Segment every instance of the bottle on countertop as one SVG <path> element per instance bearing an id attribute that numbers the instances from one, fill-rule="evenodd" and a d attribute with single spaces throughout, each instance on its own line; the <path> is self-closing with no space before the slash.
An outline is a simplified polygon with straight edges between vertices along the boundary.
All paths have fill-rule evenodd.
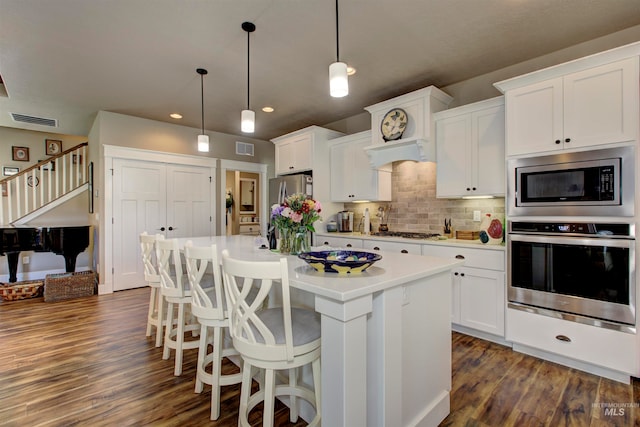
<path id="1" fill-rule="evenodd" d="M 277 241 L 275 233 L 275 226 L 271 224 L 268 230 L 268 233 L 269 249 L 273 250 L 277 249 Z"/>
<path id="2" fill-rule="evenodd" d="M 364 228 L 363 232 L 365 235 L 369 235 L 371 230 L 370 215 L 369 210 L 370 209 L 366 208 L 364 214 Z"/>

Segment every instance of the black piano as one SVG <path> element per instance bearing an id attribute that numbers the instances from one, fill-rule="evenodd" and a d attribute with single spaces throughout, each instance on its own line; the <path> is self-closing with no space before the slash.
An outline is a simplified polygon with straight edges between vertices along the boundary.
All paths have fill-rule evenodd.
<path id="1" fill-rule="evenodd" d="M 24 251 L 47 252 L 53 252 L 64 257 L 66 272 L 74 272 L 77 256 L 85 250 L 89 244 L 90 226 L 33 227 L 23 226 L 0 227 L 0 255 L 7 255 L 9 270 L 9 283 L 17 282 L 17 268 L 20 257 L 20 252 Z"/>

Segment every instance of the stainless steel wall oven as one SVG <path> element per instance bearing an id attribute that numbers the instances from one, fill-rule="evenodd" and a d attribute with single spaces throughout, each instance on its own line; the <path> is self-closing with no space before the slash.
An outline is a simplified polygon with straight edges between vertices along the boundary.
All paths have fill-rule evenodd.
<path id="1" fill-rule="evenodd" d="M 557 316 L 584 323 L 621 330 L 632 330 L 636 325 L 635 223 L 598 223 L 574 221 L 558 222 L 537 220 L 533 221 L 508 221 L 508 295 L 509 305 L 513 308 L 526 307 L 556 312 Z"/>

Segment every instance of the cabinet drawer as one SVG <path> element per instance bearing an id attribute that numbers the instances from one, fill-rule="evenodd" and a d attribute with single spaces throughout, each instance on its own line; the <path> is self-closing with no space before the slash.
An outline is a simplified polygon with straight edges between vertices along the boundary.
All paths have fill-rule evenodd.
<path id="1" fill-rule="evenodd" d="M 507 312 L 506 340 L 510 341 L 552 353 L 637 376 L 635 365 L 637 356 L 636 344 L 636 335 L 577 323 L 513 309 L 509 308 Z"/>
<path id="2" fill-rule="evenodd" d="M 259 235 L 260 233 L 260 226 L 258 225 L 240 225 L 239 228 L 239 232 L 240 234 L 251 235 Z"/>
<path id="3" fill-rule="evenodd" d="M 400 253 L 409 253 L 414 254 L 421 255 L 421 245 L 401 242 L 386 242 L 366 240 L 363 244 L 363 249 L 369 249 L 375 251 L 386 251 Z"/>
<path id="4" fill-rule="evenodd" d="M 315 246 L 328 246 L 334 248 L 345 248 L 349 249 L 351 248 L 362 249 L 362 240 L 358 239 L 336 237 L 330 236 L 315 236 Z"/>
<path id="5" fill-rule="evenodd" d="M 456 258 L 460 256 L 464 257 L 465 267 L 471 267 L 503 271 L 505 270 L 505 252 L 498 250 L 461 248 L 449 246 L 435 245 L 422 245 L 422 255 L 441 257 Z"/>

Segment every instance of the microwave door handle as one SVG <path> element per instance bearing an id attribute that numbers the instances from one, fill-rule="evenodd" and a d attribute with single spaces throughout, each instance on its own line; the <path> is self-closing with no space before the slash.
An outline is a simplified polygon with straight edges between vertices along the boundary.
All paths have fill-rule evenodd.
<path id="1" fill-rule="evenodd" d="M 586 246 L 600 246 L 607 247 L 628 248 L 632 249 L 635 244 L 635 240 L 622 238 L 617 239 L 593 237 L 573 237 L 549 235 L 510 234 L 508 237 L 510 241 L 530 242 L 534 243 L 553 244 L 579 245 Z"/>

